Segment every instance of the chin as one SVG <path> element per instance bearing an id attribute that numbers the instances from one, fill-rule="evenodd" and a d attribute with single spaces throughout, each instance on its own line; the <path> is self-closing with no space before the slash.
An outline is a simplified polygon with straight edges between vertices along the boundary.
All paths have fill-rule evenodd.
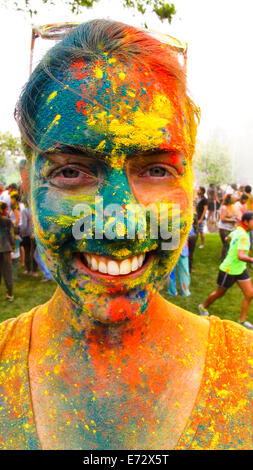
<path id="1" fill-rule="evenodd" d="M 136 318 L 144 314 L 146 310 L 151 297 L 157 289 L 153 273 L 155 260 L 151 257 L 135 272 L 131 272 L 123 279 L 124 275 L 116 276 L 97 273 L 90 273 L 88 267 L 84 265 L 80 266 L 83 262 L 78 257 L 74 257 L 74 261 L 71 266 L 59 265 L 55 278 L 56 282 L 74 304 L 80 312 L 80 314 L 86 314 L 89 318 L 104 324 L 119 324 Z"/>

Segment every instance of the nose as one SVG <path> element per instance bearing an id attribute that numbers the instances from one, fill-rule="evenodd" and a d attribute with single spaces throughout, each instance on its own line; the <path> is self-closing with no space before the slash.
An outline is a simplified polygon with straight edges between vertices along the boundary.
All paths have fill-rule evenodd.
<path id="1" fill-rule="evenodd" d="M 137 203 L 137 202 L 132 193 L 127 176 L 125 169 L 121 169 L 119 170 L 113 169 L 107 176 L 102 185 L 100 189 L 100 194 L 103 198 L 104 206 L 108 205 L 113 202 L 114 204 L 118 204 L 122 206 L 129 203 Z"/>
<path id="2" fill-rule="evenodd" d="M 118 239 L 123 239 L 127 238 L 127 232 L 130 228 L 132 233 L 131 221 L 132 218 L 128 219 L 129 212 L 128 208 L 135 206 L 138 204 L 131 190 L 125 169 L 116 170 L 114 168 L 110 173 L 100 189 L 100 195 L 103 199 L 104 217 L 104 231 L 106 238 L 111 239 L 117 238 Z"/>

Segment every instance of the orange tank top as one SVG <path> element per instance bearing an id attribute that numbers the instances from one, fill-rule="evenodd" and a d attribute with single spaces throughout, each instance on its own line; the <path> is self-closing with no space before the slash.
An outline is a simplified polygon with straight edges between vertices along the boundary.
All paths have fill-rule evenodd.
<path id="1" fill-rule="evenodd" d="M 253 431 L 252 408 L 253 380 L 253 333 L 231 321 L 222 321 L 216 317 L 209 317 L 210 324 L 208 344 L 204 372 L 194 407 L 175 449 L 180 450 L 188 449 L 201 450 L 228 449 L 253 449 Z M 0 324 L 0 449 L 18 450 L 23 449 L 29 450 L 40 449 L 33 412 L 29 381 L 28 358 L 33 317 L 39 306 L 29 312 Z"/>

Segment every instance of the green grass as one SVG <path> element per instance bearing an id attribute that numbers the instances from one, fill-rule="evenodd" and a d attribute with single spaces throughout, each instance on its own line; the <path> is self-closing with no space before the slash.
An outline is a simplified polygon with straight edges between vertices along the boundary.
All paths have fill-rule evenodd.
<path id="1" fill-rule="evenodd" d="M 173 297 L 167 295 L 165 289 L 162 293 L 169 301 L 191 312 L 198 313 L 198 304 L 202 303 L 209 293 L 215 289 L 218 270 L 221 246 L 221 242 L 218 235 L 214 233 L 206 235 L 206 244 L 204 249 L 200 250 L 197 245 L 194 254 L 193 273 L 192 273 L 190 290 L 192 295 L 188 297 L 177 296 Z M 23 312 L 28 311 L 35 306 L 46 302 L 52 295 L 56 286 L 56 282 L 41 283 L 42 276 L 35 278 L 26 276 L 20 272 L 18 280 L 14 284 L 14 301 L 11 303 L 5 301 L 5 288 L 2 281 L 0 288 L 0 321 L 16 316 Z M 238 320 L 243 296 L 241 291 L 237 285 L 234 285 L 222 299 L 216 301 L 209 309 L 211 314 L 216 315 L 223 319 Z M 247 318 L 253 323 L 253 302 Z M 249 267 L 250 274 L 252 274 L 253 270 Z"/>
<path id="2" fill-rule="evenodd" d="M 20 269 L 18 277 L 18 280 L 14 281 L 14 290 L 13 288 L 14 299 L 12 303 L 5 300 L 6 292 L 3 278 L 0 288 L 0 322 L 12 317 L 15 317 L 21 313 L 28 311 L 37 305 L 45 303 L 50 298 L 54 292 L 57 284 L 53 281 L 42 283 L 42 275 L 35 277 L 24 275 Z"/>

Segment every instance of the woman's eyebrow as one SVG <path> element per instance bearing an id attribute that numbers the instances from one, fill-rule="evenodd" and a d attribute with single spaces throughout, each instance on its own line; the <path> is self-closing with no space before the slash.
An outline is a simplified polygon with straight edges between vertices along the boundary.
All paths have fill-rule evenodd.
<path id="1" fill-rule="evenodd" d="M 47 151 L 43 152 L 43 155 L 47 158 L 48 158 L 59 155 L 66 156 L 74 156 L 87 157 L 95 159 L 105 159 L 105 155 L 101 152 L 81 147 L 82 146 L 61 145 L 57 145 L 56 147 L 48 149 Z"/>
<path id="2" fill-rule="evenodd" d="M 131 155 L 131 157 L 143 157 L 154 156 L 166 155 L 169 157 L 173 155 L 175 155 L 179 156 L 179 155 L 184 153 L 183 148 L 182 150 L 177 148 L 176 149 L 171 147 L 166 149 L 167 148 L 159 149 L 161 148 L 149 149 L 150 150 L 136 152 L 136 153 Z"/>
<path id="3" fill-rule="evenodd" d="M 154 148 L 156 149 L 152 149 L 144 151 L 137 152 L 137 153 L 132 156 L 154 156 L 160 154 L 169 154 L 175 151 L 172 149 L 164 149 Z"/>

